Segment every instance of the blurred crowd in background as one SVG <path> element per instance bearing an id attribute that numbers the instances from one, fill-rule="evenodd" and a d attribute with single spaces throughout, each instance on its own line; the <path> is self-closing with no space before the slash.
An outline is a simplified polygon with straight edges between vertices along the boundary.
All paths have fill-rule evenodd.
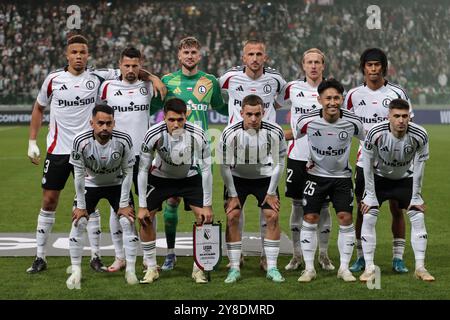
<path id="1" fill-rule="evenodd" d="M 81 28 L 74 33 L 81 33 L 88 38 L 91 58 L 89 64 L 95 68 L 117 67 L 120 51 L 128 45 L 136 46 L 145 54 L 145 67 L 159 76 L 178 69 L 177 46 L 180 39 L 191 34 L 203 42 L 201 70 L 220 76 L 230 67 L 241 64 L 241 53 L 243 41 L 254 38 L 266 40 L 269 57 L 268 65 L 278 70 L 288 82 L 303 76 L 300 66 L 301 53 L 311 47 L 320 48 L 327 56 L 326 76 L 332 76 L 341 81 L 347 90 L 362 82 L 362 75 L 358 68 L 360 55 L 366 47 L 379 47 L 388 54 L 389 64 L 387 79 L 400 84 L 406 88 L 414 104 L 447 104 L 450 100 L 449 72 L 450 42 L 450 6 L 444 2 L 410 1 L 377 1 L 381 11 L 381 29 L 368 29 L 366 25 L 368 4 L 363 1 L 326 0 L 333 5 L 320 5 L 309 0 L 267 2 L 263 1 L 76 1 L 40 2 L 28 1 L 17 3 L 8 0 L 0 2 L 0 104 L 20 104 L 33 102 L 42 83 L 48 73 L 65 66 L 66 62 L 64 51 L 67 37 L 75 32 L 67 27 L 68 7 L 75 3 L 81 8 Z"/>

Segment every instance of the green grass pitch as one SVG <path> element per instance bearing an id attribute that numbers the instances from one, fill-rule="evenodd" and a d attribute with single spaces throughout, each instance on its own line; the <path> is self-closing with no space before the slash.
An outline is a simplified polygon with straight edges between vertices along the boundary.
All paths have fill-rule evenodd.
<path id="1" fill-rule="evenodd" d="M 258 257 L 247 257 L 242 273 L 242 281 L 230 286 L 224 283 L 227 259 L 223 259 L 218 271 L 212 273 L 212 282 L 206 285 L 197 285 L 190 280 L 192 258 L 179 257 L 177 268 L 171 272 L 163 274 L 156 283 L 144 286 L 130 286 L 125 283 L 123 273 L 113 274 L 98 274 L 89 270 L 87 257 L 83 261 L 83 273 L 82 290 L 69 291 L 64 283 L 67 278 L 65 271 L 70 262 L 69 257 L 49 257 L 49 269 L 41 274 L 29 275 L 24 271 L 32 262 L 32 257 L 16 257 L 0 258 L 0 284 L 0 299 L 216 299 L 385 299 L 449 299 L 450 271 L 450 243 L 447 238 L 450 232 L 447 202 L 450 193 L 450 147 L 450 126 L 426 126 L 430 136 L 430 159 L 426 165 L 423 195 L 427 205 L 426 220 L 428 234 L 427 267 L 436 278 L 435 283 L 426 283 L 413 278 L 414 259 L 409 240 L 410 228 L 407 218 L 407 245 L 404 258 L 411 272 L 403 275 L 394 274 L 391 270 L 391 244 L 390 217 L 385 203 L 377 225 L 377 242 L 376 262 L 382 270 L 380 290 L 370 290 L 362 283 L 345 283 L 336 278 L 336 272 L 318 271 L 318 279 L 308 284 L 301 284 L 297 282 L 300 271 L 290 272 L 283 271 L 290 256 L 279 256 L 279 267 L 286 279 L 286 283 L 278 284 L 265 280 L 265 274 L 259 270 Z M 42 161 L 39 167 L 31 164 L 27 157 L 28 126 L 0 127 L 0 192 L 3 205 L 0 215 L 0 232 L 34 232 L 41 199 L 40 183 L 42 171 Z M 73 183 L 71 177 L 61 195 L 54 232 L 69 232 L 71 206 L 74 193 Z M 222 203 L 223 184 L 218 168 L 214 167 L 214 207 L 216 220 L 225 221 Z M 254 197 L 247 200 L 245 231 L 258 232 L 258 214 Z M 290 200 L 282 196 L 281 225 L 282 231 L 290 236 L 289 227 Z M 339 257 L 337 247 L 337 224 L 334 216 L 329 252 L 333 261 L 338 265 Z M 178 231 L 190 231 L 193 215 L 181 213 Z M 106 201 L 101 200 L 100 209 L 103 214 L 102 225 L 104 233 L 109 231 L 108 222 L 109 211 Z M 45 143 L 46 127 L 40 131 L 39 142 L 41 152 L 45 153 Z M 104 257 L 105 263 L 112 262 L 113 257 Z M 160 217 L 158 230 L 163 231 L 162 221 Z M 280 184 L 280 193 L 284 192 L 284 183 Z M 138 258 L 138 271 L 142 260 Z M 355 159 L 354 147 L 351 159 Z M 157 262 L 162 263 L 160 256 Z"/>

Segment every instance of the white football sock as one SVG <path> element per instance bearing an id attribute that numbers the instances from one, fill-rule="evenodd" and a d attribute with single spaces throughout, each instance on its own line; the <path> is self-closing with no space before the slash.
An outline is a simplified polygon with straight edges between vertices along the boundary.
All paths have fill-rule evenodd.
<path id="1" fill-rule="evenodd" d="M 427 244 L 427 233 L 424 220 L 424 213 L 417 210 L 409 210 L 407 213 L 411 223 L 411 244 L 413 249 L 416 262 L 416 269 L 424 267 L 425 256 Z"/>
<path id="2" fill-rule="evenodd" d="M 314 258 L 317 247 L 317 234 L 318 224 L 311 224 L 303 220 L 302 224 L 300 236 L 301 248 L 303 255 L 305 263 L 305 270 L 314 270 Z"/>
<path id="3" fill-rule="evenodd" d="M 331 221 L 330 211 L 327 204 L 327 206 L 322 208 L 320 213 L 320 217 L 318 225 L 318 235 L 319 241 L 318 245 L 320 254 L 327 254 L 330 236 L 331 235 L 332 219 Z"/>
<path id="4" fill-rule="evenodd" d="M 379 209 L 371 208 L 368 213 L 364 214 L 363 218 L 363 222 L 361 230 L 361 238 L 364 257 L 366 265 L 366 268 L 374 265 L 374 257 L 376 246 L 376 230 L 375 228 L 379 211 Z"/>
<path id="5" fill-rule="evenodd" d="M 240 258 L 242 251 L 242 241 L 237 241 L 239 242 L 227 242 L 226 244 L 227 248 L 227 252 L 230 263 L 231 268 L 235 269 L 240 270 Z"/>
<path id="6" fill-rule="evenodd" d="M 340 255 L 340 269 L 348 269 L 349 265 L 352 255 L 355 242 L 355 229 L 353 224 L 346 226 L 339 226 L 338 243 L 338 247 Z"/>
<path id="7" fill-rule="evenodd" d="M 269 270 L 272 268 L 276 268 L 277 266 L 277 260 L 279 253 L 280 240 L 273 240 L 265 239 L 264 242 L 264 248 L 265 254 L 267 258 L 267 270 Z"/>
<path id="8" fill-rule="evenodd" d="M 81 266 L 82 256 L 84 243 L 83 245 L 83 235 L 86 230 L 87 225 L 88 221 L 87 221 L 86 217 L 81 217 L 76 227 L 73 221 L 69 237 L 69 250 L 71 261 L 71 265 L 76 266 Z"/>
<path id="9" fill-rule="evenodd" d="M 156 260 L 156 240 L 151 241 L 145 242 L 141 241 L 141 245 L 143 252 L 143 259 L 148 268 L 156 268 L 157 263 Z"/>
<path id="10" fill-rule="evenodd" d="M 290 225 L 292 237 L 293 252 L 293 256 L 300 257 L 301 255 L 300 236 L 300 232 L 301 226 L 303 219 L 303 212 L 302 201 L 299 199 L 293 199 L 292 202 L 291 212 L 290 219 Z"/>
<path id="11" fill-rule="evenodd" d="M 394 238 L 393 241 L 393 248 L 392 246 L 393 252 L 393 258 L 395 258 L 403 260 L 403 256 L 405 248 L 406 240 L 401 238 Z"/>
<path id="12" fill-rule="evenodd" d="M 100 251 L 101 229 L 101 223 L 100 214 L 98 210 L 93 211 L 95 212 L 89 214 L 89 218 L 87 226 L 88 237 L 89 239 L 91 250 L 91 259 L 98 257 L 100 258 Z"/>
<path id="13" fill-rule="evenodd" d="M 45 259 L 46 255 L 46 245 L 53 226 L 55 222 L 55 211 L 46 211 L 41 208 L 38 218 L 37 224 L 36 235 L 37 253 L 37 257 Z"/>
<path id="14" fill-rule="evenodd" d="M 119 219 L 123 232 L 123 240 L 126 259 L 126 272 L 130 271 L 131 272 L 135 272 L 135 267 L 137 251 L 138 242 L 139 240 L 136 234 L 134 223 L 132 223 L 125 217 L 121 216 L 120 221 Z"/>
<path id="15" fill-rule="evenodd" d="M 120 259 L 125 259 L 125 255 L 123 243 L 123 231 L 117 215 L 112 207 L 110 209 L 110 218 L 109 223 L 111 236 L 114 247 L 115 252 L 115 256 Z"/>

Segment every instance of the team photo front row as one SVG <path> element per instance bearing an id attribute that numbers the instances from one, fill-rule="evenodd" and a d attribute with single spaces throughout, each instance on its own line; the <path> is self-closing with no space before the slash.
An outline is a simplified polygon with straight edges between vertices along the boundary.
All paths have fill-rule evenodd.
<path id="1" fill-rule="evenodd" d="M 126 260 L 125 278 L 128 284 L 151 283 L 159 278 L 156 257 L 156 232 L 155 215 L 162 207 L 163 202 L 171 197 L 182 197 L 187 210 L 192 210 L 198 223 L 211 223 L 213 219 L 212 200 L 212 157 L 207 134 L 202 128 L 186 121 L 187 108 L 183 100 L 174 98 L 164 104 L 164 119 L 150 128 L 145 135 L 140 152 L 140 162 L 137 168 L 137 188 L 148 192 L 139 192 L 139 207 L 135 214 L 130 193 L 135 163 L 131 136 L 115 129 L 114 110 L 106 105 L 98 105 L 93 109 L 91 123 L 92 129 L 77 135 L 74 140 L 70 160 L 74 168 L 76 199 L 70 238 L 71 275 L 67 281 L 68 288 L 80 288 L 83 239 L 90 214 L 95 213 L 99 199 L 107 199 L 117 215 L 123 231 L 123 241 Z M 351 112 L 341 109 L 344 89 L 337 80 L 324 80 L 318 87 L 318 101 L 323 107 L 299 118 L 296 128 L 296 139 L 306 135 L 310 148 L 310 160 L 306 167 L 303 185 L 297 185 L 303 192 L 303 205 L 304 215 L 300 235 L 301 250 L 305 265 L 298 282 L 309 282 L 315 278 L 314 258 L 317 248 L 317 227 L 320 211 L 324 203 L 332 202 L 339 224 L 338 243 L 340 262 L 337 277 L 345 281 L 357 281 L 348 268 L 355 242 L 355 230 L 352 217 L 353 205 L 353 191 L 352 172 L 349 161 L 352 136 L 363 141 L 365 196 L 362 201 L 364 217 L 362 228 L 363 249 L 366 266 L 360 281 L 372 281 L 375 276 L 374 254 L 376 243 L 375 225 L 382 201 L 393 199 L 399 201 L 401 208 L 406 210 L 411 222 L 411 241 L 416 261 L 416 276 L 427 281 L 435 280 L 424 267 L 427 238 L 424 220 L 424 205 L 421 196 L 421 187 L 425 162 L 428 158 L 428 135 L 422 127 L 409 121 L 409 103 L 401 99 L 392 100 L 389 106 L 389 120 L 375 126 L 365 135 L 361 120 Z M 244 97 L 241 115 L 243 120 L 226 127 L 223 131 L 217 152 L 221 173 L 225 186 L 226 244 L 230 267 L 224 283 L 233 283 L 240 279 L 240 259 L 242 252 L 242 239 L 239 230 L 239 218 L 247 196 L 254 195 L 265 215 L 266 227 L 263 249 L 267 259 L 267 278 L 275 282 L 285 281 L 277 267 L 280 239 L 280 199 L 277 187 L 283 174 L 287 149 L 283 131 L 279 125 L 263 119 L 264 111 L 261 98 L 255 95 Z M 139 239 L 143 250 L 143 260 L 147 270 L 143 279 L 138 281 L 135 270 L 136 257 Z M 194 262 L 192 277 L 196 280 L 206 277 Z M 139 222 L 139 237 L 135 231 L 135 217 Z"/>

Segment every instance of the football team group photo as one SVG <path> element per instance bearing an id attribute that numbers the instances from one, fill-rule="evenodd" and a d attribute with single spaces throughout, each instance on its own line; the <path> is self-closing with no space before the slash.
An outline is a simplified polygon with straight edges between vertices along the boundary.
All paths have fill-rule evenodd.
<path id="1" fill-rule="evenodd" d="M 129 4 L 119 1 L 63 2 L 43 8 L 29 1 L 19 5 L 8 1 L 0 6 L 2 66 L 0 72 L 2 92 L 1 113 L 25 104 L 26 123 L 0 126 L 2 140 L 0 161 L 9 173 L 2 175 L 5 214 L 0 223 L 0 242 L 15 239 L 13 233 L 29 234 L 29 255 L 21 257 L 20 250 L 0 257 L 13 279 L 6 299 L 41 297 L 49 299 L 146 299 L 386 299 L 449 299 L 444 288 L 448 278 L 447 208 L 448 188 L 448 127 L 427 122 L 427 112 L 440 110 L 450 96 L 447 80 L 448 33 L 438 29 L 443 19 L 436 18 L 425 30 L 426 17 L 437 9 L 417 1 L 412 10 L 404 3 L 354 4 L 332 1 L 267 2 L 247 1 L 214 4 L 209 1 Z M 191 241 L 186 248 L 180 237 L 192 237 L 193 229 L 220 224 L 219 245 L 211 255 L 219 258 L 212 272 L 199 262 L 199 249 Z M 68 238 L 65 253 L 54 256 L 55 236 Z M 25 280 L 30 291 L 20 297 L 13 286 Z M 419 33 L 429 38 L 429 47 L 423 47 L 412 37 Z M 433 38 L 439 39 L 447 48 L 434 49 Z M 54 293 L 40 287 L 56 287 Z M 110 241 L 105 255 L 105 237 Z M 450 12 L 444 2 L 441 11 Z M 145 26 L 136 18 L 145 17 Z"/>

